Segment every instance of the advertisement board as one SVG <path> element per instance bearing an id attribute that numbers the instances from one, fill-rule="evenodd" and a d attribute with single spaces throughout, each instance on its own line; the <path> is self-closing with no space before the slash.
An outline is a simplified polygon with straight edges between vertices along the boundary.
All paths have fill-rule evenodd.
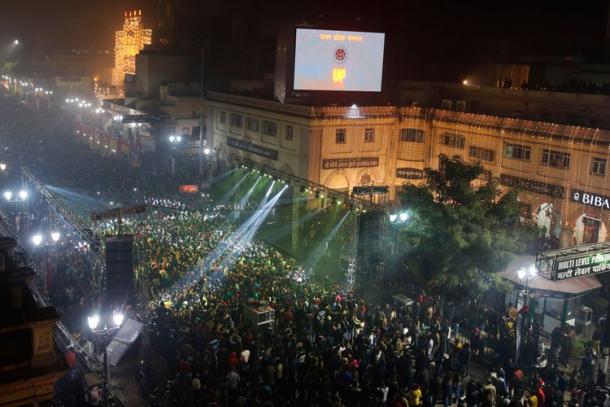
<path id="1" fill-rule="evenodd" d="M 294 75 L 294 90 L 343 91 L 381 92 L 385 35 L 381 33 L 297 28 L 296 33 Z"/>

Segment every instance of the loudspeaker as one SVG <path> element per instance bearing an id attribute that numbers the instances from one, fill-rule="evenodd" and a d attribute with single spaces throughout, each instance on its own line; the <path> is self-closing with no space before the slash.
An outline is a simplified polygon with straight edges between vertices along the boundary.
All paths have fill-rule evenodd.
<path id="1" fill-rule="evenodd" d="M 105 255 L 106 267 L 105 291 L 107 302 L 121 304 L 126 301 L 129 302 L 133 298 L 134 290 L 133 251 L 133 235 L 124 235 L 120 236 L 110 237 L 106 238 L 106 251 Z"/>

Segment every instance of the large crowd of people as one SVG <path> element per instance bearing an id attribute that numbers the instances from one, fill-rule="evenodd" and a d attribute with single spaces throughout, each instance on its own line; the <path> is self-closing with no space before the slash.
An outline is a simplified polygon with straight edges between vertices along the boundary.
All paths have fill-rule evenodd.
<path id="1" fill-rule="evenodd" d="M 256 239 L 236 249 L 227 246 L 213 262 L 205 262 L 235 229 L 217 207 L 199 208 L 172 195 L 179 180 L 168 175 L 155 159 L 144 156 L 139 169 L 112 155 L 104 157 L 74 139 L 72 115 L 59 109 L 31 111 L 9 99 L 0 99 L 0 134 L 10 177 L 16 177 L 20 165 L 25 165 L 45 183 L 108 197 L 153 199 L 153 209 L 130 219 L 120 227 L 134 235 L 138 292 L 137 314 L 146 325 L 142 347 L 143 360 L 138 381 L 150 405 L 303 406 L 433 406 L 437 404 L 471 406 L 558 406 L 568 402 L 573 406 L 606 406 L 610 401 L 606 389 L 595 386 L 599 348 L 588 347 L 580 364 L 564 360 L 567 345 L 554 341 L 549 352 L 540 349 L 539 329 L 523 307 L 516 316 L 512 308 L 497 310 L 473 298 L 452 304 L 415 286 L 410 293 L 412 300 L 373 302 L 329 279 L 309 277 L 295 260 Z M 24 241 L 32 230 L 60 227 L 65 239 L 51 249 L 53 266 L 49 269 L 49 253 L 33 252 L 34 258 L 52 272 L 43 277 L 48 295 L 76 332 L 84 319 L 82 312 L 94 303 L 95 277 L 87 247 L 76 230 L 62 221 L 42 198 L 33 193 L 31 202 L 2 208 L 3 220 Z M 118 224 L 110 221 L 93 226 L 92 236 L 113 233 Z"/>

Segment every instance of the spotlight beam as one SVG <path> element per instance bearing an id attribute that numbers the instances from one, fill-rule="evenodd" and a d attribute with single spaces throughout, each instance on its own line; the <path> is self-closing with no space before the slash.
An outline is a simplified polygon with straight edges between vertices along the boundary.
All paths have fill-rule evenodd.
<path id="1" fill-rule="evenodd" d="M 247 178 L 249 174 L 247 172 L 218 202 L 219 205 L 225 205 L 229 200 L 235 193 L 243 182 Z"/>
<path id="2" fill-rule="evenodd" d="M 328 235 L 312 253 L 304 263 L 304 267 L 303 267 L 306 272 L 311 272 L 313 268 L 319 261 L 325 253 L 327 253 L 330 242 L 333 240 L 341 227 L 352 211 L 350 209 L 343 217 L 334 227 L 329 233 Z"/>
<path id="3" fill-rule="evenodd" d="M 236 219 L 239 214 L 243 209 L 253 192 L 255 188 L 261 179 L 260 175 L 256 180 L 255 182 L 244 196 L 240 201 L 238 207 L 238 209 L 233 211 L 231 218 L 232 218 Z"/>
<path id="4" fill-rule="evenodd" d="M 204 261 L 200 272 L 202 273 L 210 269 L 211 266 L 230 250 L 242 252 L 245 246 L 244 242 L 250 242 L 254 234 L 262 222 L 268 215 L 275 204 L 286 188 L 282 189 L 268 204 L 267 199 L 273 187 L 272 183 L 254 215 L 253 215 L 228 237 L 218 244 L 211 254 Z M 213 284 L 218 282 L 221 277 L 219 273 L 214 273 L 210 278 L 209 282 Z M 228 264 L 233 264 L 233 262 L 226 262 L 222 262 Z M 221 271 L 225 268 L 222 266 Z"/>

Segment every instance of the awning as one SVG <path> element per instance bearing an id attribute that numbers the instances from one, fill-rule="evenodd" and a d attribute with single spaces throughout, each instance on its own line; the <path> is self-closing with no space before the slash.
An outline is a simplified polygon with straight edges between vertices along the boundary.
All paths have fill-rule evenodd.
<path id="1" fill-rule="evenodd" d="M 553 292 L 574 295 L 581 294 L 602 287 L 596 276 L 587 276 L 558 281 L 553 281 L 548 278 L 541 276 L 529 277 L 528 286 L 529 290 L 536 290 Z M 501 277 L 519 286 L 525 287 L 525 281 L 521 281 L 518 276 L 517 271 L 521 268 L 527 268 L 536 262 L 536 256 L 532 255 L 519 255 L 510 263 L 504 271 L 500 272 Z"/>

